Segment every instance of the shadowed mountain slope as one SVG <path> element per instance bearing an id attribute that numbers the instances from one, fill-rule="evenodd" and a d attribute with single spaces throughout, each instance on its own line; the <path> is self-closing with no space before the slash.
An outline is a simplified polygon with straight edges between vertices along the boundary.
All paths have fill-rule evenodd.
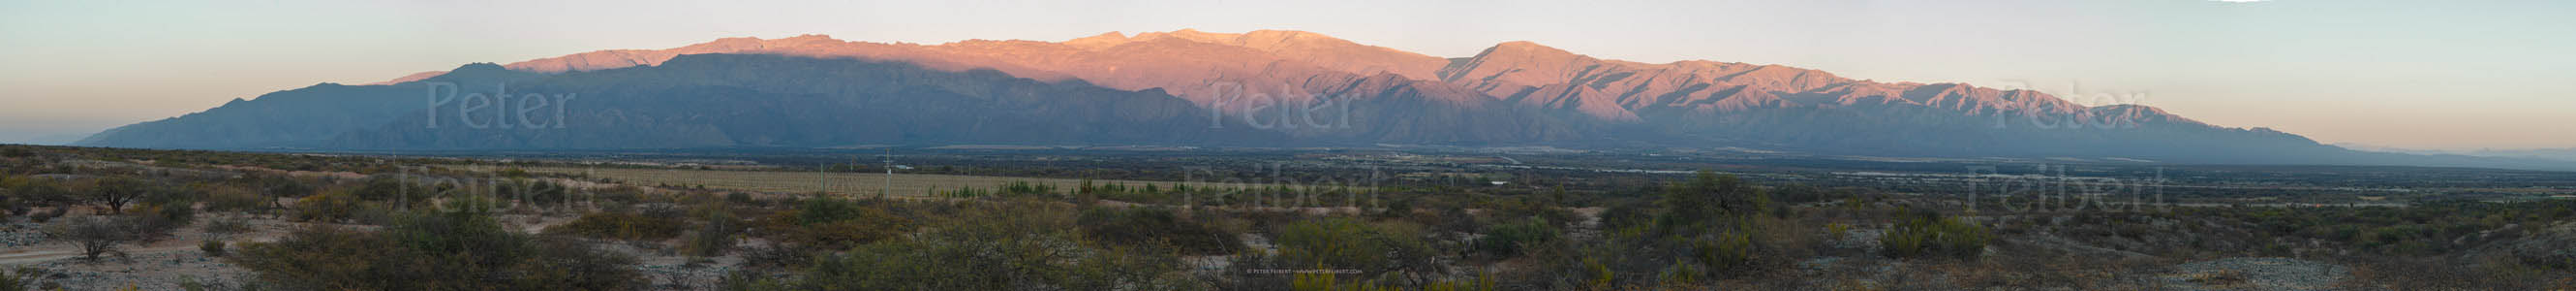
<path id="1" fill-rule="evenodd" d="M 1727 147 L 1862 156 L 2113 158 L 2188 163 L 2496 165 L 2506 160 L 2377 155 L 2349 151 L 2271 129 L 2215 126 L 2135 103 L 2086 106 L 2031 90 L 2008 90 L 1953 83 L 1893 83 L 1845 78 L 1823 71 L 1783 66 L 1694 60 L 1659 64 L 1601 59 L 1529 42 L 1504 42 L 1470 57 L 1442 58 L 1363 44 L 1309 32 L 1266 30 L 1235 34 L 1184 30 L 1133 34 L 1109 33 L 1059 42 L 974 40 L 932 45 L 843 41 L 816 34 L 779 39 L 733 38 L 661 50 L 604 50 L 498 65 L 467 66 L 452 73 L 422 73 L 375 86 L 324 85 L 275 93 L 190 115 L 118 128 L 82 141 L 84 145 L 177 148 L 244 148 L 267 147 L 503 149 L 540 148 L 646 148 L 968 143 L 1044 143 L 1317 146 L 1378 144 L 1531 145 L 1620 148 Z M 562 105 L 565 130 L 495 130 L 455 124 L 468 118 L 433 119 L 417 95 L 440 78 L 465 79 L 464 89 L 507 85 L 515 92 L 587 96 Z"/>

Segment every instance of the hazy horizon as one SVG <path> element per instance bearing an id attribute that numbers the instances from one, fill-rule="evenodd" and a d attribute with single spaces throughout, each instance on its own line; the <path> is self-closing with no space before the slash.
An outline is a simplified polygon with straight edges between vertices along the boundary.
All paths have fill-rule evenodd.
<path id="1" fill-rule="evenodd" d="M 940 43 L 969 39 L 1063 40 L 1107 32 L 1301 30 L 1440 57 L 1466 57 L 1498 42 L 1526 40 L 1597 57 L 1654 63 L 1703 60 L 1786 65 L 1823 70 L 1851 78 L 2038 89 L 2087 105 L 2136 102 L 2221 126 L 2272 128 L 2332 143 L 2424 149 L 2576 148 L 2576 131 L 2560 129 L 2576 99 L 2554 98 L 2573 88 L 2576 40 L 2546 36 L 2576 34 L 2576 21 L 2559 16 L 2569 3 L 2459 3 L 2274 1 L 2249 3 L 2182 1 L 2111 3 L 2002 2 L 1956 3 L 1604 3 L 1576 12 L 1544 2 L 1382 4 L 1363 2 L 1287 3 L 776 3 L 753 5 L 477 2 L 368 3 L 299 2 L 273 7 L 186 3 L 115 5 L 51 2 L 6 3 L 0 84 L 15 89 L 0 114 L 0 142 L 57 141 L 116 126 L 177 116 L 243 98 L 325 82 L 359 84 L 476 62 L 504 63 L 605 49 L 660 49 L 730 37 L 774 38 L 821 33 L 850 41 Z M 353 15 L 339 11 L 373 11 L 382 15 Z"/>

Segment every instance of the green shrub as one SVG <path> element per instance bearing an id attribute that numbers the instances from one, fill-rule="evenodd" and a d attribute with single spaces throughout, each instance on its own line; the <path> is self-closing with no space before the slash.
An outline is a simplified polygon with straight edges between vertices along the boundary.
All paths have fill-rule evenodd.
<path id="1" fill-rule="evenodd" d="M 0 180 L 0 187 L 5 187 L 11 202 L 23 205 L 38 205 L 57 204 L 76 201 L 74 194 L 64 185 L 51 179 L 20 177 L 10 177 L 4 180 Z"/>
<path id="2" fill-rule="evenodd" d="M 1720 175 L 1702 170 L 1689 182 L 1667 185 L 1661 201 L 1665 209 L 1663 224 L 1668 229 L 1688 229 L 1697 226 L 1728 221 L 1739 221 L 1743 218 L 1766 213 L 1771 199 L 1762 190 L 1742 181 L 1734 175 Z"/>
<path id="3" fill-rule="evenodd" d="M 759 228 L 758 234 L 779 242 L 837 250 L 894 237 L 912 230 L 915 226 L 911 220 L 895 216 L 880 208 L 863 205 L 850 200 L 831 198 L 807 200 L 799 209 L 777 212 L 754 224 Z"/>
<path id="4" fill-rule="evenodd" d="M 1172 248 L 1183 254 L 1198 255 L 1217 255 L 1232 254 L 1245 248 L 1235 234 L 1200 222 L 1182 219 L 1173 210 L 1157 207 L 1122 209 L 1092 209 L 1084 211 L 1077 222 L 1090 237 L 1104 242 L 1131 247 Z"/>
<path id="5" fill-rule="evenodd" d="M 699 230 L 690 233 L 689 239 L 683 246 L 683 251 L 692 256 L 707 257 L 721 256 L 732 249 L 737 242 L 734 231 L 738 231 L 732 225 L 738 222 L 726 221 L 709 221 Z"/>
<path id="6" fill-rule="evenodd" d="M 1772 190 L 1773 196 L 1778 198 L 1780 202 L 1787 203 L 1807 203 L 1823 201 L 1829 198 L 1828 192 L 1822 188 L 1806 184 L 1787 184 Z"/>
<path id="7" fill-rule="evenodd" d="M 1406 268 L 1407 258 L 1428 257 L 1433 250 L 1430 245 L 1422 240 L 1416 227 L 1402 224 L 1372 224 L 1352 219 L 1335 217 L 1294 223 L 1283 227 L 1277 237 L 1280 258 L 1291 266 L 1313 266 L 1380 271 Z"/>
<path id="8" fill-rule="evenodd" d="M 206 234 L 209 239 L 214 240 L 226 240 L 237 234 L 246 233 L 250 232 L 254 230 L 247 218 L 234 217 L 236 218 L 218 218 L 209 221 L 200 231 Z"/>
<path id="9" fill-rule="evenodd" d="M 1899 258 L 1939 255 L 1965 259 L 1976 259 L 1984 252 L 1983 248 L 1993 237 L 1986 228 L 1963 222 L 1953 217 L 1946 217 L 1931 211 L 1918 211 L 1901 216 L 1894 228 L 1883 234 L 1880 241 L 1887 256 Z"/>
<path id="10" fill-rule="evenodd" d="M 589 213 L 561 225 L 547 228 L 545 232 L 549 234 L 561 234 L 600 239 L 644 241 L 656 241 L 678 236 L 685 229 L 685 222 L 675 217 L 650 216 L 631 212 L 610 211 Z"/>
<path id="11" fill-rule="evenodd" d="M 1710 269 L 1720 269 L 1731 268 L 1744 265 L 1752 259 L 1755 248 L 1750 235 L 1743 233 L 1732 232 L 1719 234 L 1712 239 L 1694 241 L 1692 248 L 1692 253 L 1699 262 Z"/>
<path id="12" fill-rule="evenodd" d="M 1205 289 L 1186 270 L 1174 252 L 1158 248 L 1126 247 L 1085 239 L 1076 214 L 1068 204 L 1053 201 L 1017 200 L 1004 202 L 931 205 L 929 211 L 944 214 L 923 228 L 929 231 L 857 245 L 840 254 L 819 256 L 795 277 L 781 280 L 750 278 L 728 279 L 728 285 L 789 290 L 1174 290 Z"/>
<path id="13" fill-rule="evenodd" d="M 1477 240 L 1474 245 L 1477 251 L 1496 256 L 1508 257 L 1521 254 L 1525 245 L 1541 243 L 1555 240 L 1560 236 L 1560 232 L 1550 223 L 1543 219 L 1531 218 L 1516 222 L 1491 225 L 1483 232 L 1483 236 Z"/>
<path id="14" fill-rule="evenodd" d="M 226 253 L 226 244 L 219 240 L 205 240 L 200 245 L 200 249 L 206 256 L 215 257 L 223 257 Z"/>
<path id="15" fill-rule="evenodd" d="M 269 285 L 291 290 L 619 290 L 640 288 L 645 279 L 635 267 L 635 258 L 606 252 L 574 240 L 544 238 L 514 232 L 502 227 L 498 221 L 477 210 L 405 215 L 379 232 L 355 231 L 324 225 L 297 230 L 272 243 L 248 243 L 226 259 L 258 274 L 257 279 Z"/>
<path id="16" fill-rule="evenodd" d="M 0 291 L 14 291 L 37 290 L 34 285 L 34 281 L 41 277 L 45 271 L 31 267 L 21 266 L 10 272 L 0 272 Z"/>
<path id="17" fill-rule="evenodd" d="M 436 191 L 421 185 L 405 181 L 404 179 L 380 175 L 349 191 L 359 200 L 395 204 L 403 206 L 425 206 Z"/>
<path id="18" fill-rule="evenodd" d="M 1193 283 L 1181 274 L 1181 263 L 1175 258 L 1155 253 L 1089 248 L 1066 236 L 1050 234 L 974 234 L 962 236 L 933 235 L 918 239 L 893 240 L 863 245 L 842 254 L 821 257 L 795 281 L 787 284 L 791 290 L 1157 290 L 1186 289 Z M 964 237 L 983 237 L 978 240 L 959 240 Z"/>
<path id="19" fill-rule="evenodd" d="M 268 206 L 268 198 L 256 192 L 247 189 L 235 187 L 217 187 L 206 193 L 204 210 L 211 212 L 239 212 L 255 210 Z"/>
<path id="20" fill-rule="evenodd" d="M 344 190 L 332 190 L 299 199 L 292 206 L 295 219 L 302 221 L 327 222 L 341 222 L 347 220 L 360 210 L 361 202 L 354 194 Z"/>

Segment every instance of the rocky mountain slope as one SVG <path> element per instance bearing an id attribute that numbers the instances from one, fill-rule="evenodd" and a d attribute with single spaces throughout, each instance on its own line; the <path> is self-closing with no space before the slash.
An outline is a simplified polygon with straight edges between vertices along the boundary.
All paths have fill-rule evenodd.
<path id="1" fill-rule="evenodd" d="M 2358 154 L 2271 129 L 2218 127 L 2137 104 L 2083 106 L 2040 92 L 1955 84 L 1894 83 L 1852 79 L 1805 68 L 1710 61 L 1651 63 L 1600 59 L 1529 42 L 1504 42 L 1470 57 L 1444 58 L 1373 46 L 1308 32 L 1267 30 L 1236 34 L 1182 30 L 1129 35 L 1116 32 L 1058 42 L 973 40 L 935 45 L 844 41 L 814 34 L 781 39 L 731 38 L 661 50 L 604 50 L 500 65 L 502 75 L 487 65 L 429 78 L 419 74 L 372 86 L 327 85 L 281 92 L 187 116 L 114 129 L 84 141 L 86 145 L 179 148 L 232 148 L 266 146 L 490 149 L 620 147 L 812 146 L 853 143 L 938 143 L 942 142 L 1331 145 L 1408 144 L 1612 147 L 1736 147 L 1852 155 L 1974 157 L 2094 157 L 2183 162 L 2270 163 L 2338 162 Z M 395 99 L 452 75 L 497 75 L 517 89 L 606 97 L 565 104 L 569 120 L 611 131 L 576 137 L 507 132 L 478 133 L 455 127 L 430 128 L 431 118 L 393 118 L 424 109 Z M 1054 130 L 998 130 L 990 122 Z M 1111 128 L 1153 128 L 1150 136 Z M 725 120 L 723 113 L 763 118 Z M 995 88 L 1042 88 L 1013 92 Z"/>

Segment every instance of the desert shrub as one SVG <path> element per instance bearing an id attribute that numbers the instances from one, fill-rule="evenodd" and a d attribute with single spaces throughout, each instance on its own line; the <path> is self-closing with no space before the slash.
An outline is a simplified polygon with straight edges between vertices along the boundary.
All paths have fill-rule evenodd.
<path id="1" fill-rule="evenodd" d="M 1277 237 L 1280 259 L 1289 266 L 1361 269 L 1365 271 L 1382 271 L 1409 268 L 1403 258 L 1415 258 L 1428 257 L 1433 250 L 1429 243 L 1422 240 L 1417 226 L 1402 224 L 1373 224 L 1352 219 L 1335 217 L 1292 223 L 1282 227 Z"/>
<path id="2" fill-rule="evenodd" d="M 1482 273 L 1472 278 L 1457 280 L 1432 280 L 1409 289 L 1402 281 L 1391 278 L 1358 278 L 1344 279 L 1338 274 L 1327 272 L 1320 273 L 1299 273 L 1291 275 L 1291 280 L 1287 290 L 1305 291 L 1366 290 L 1432 290 L 1455 291 L 1482 291 L 1499 290 L 1493 277 Z"/>
<path id="3" fill-rule="evenodd" d="M 367 225 L 388 225 L 396 222 L 409 211 L 401 206 L 386 203 L 374 202 L 359 202 L 357 206 L 357 210 L 350 213 L 346 220 L 351 223 Z"/>
<path id="4" fill-rule="evenodd" d="M 1626 228 L 1648 226 L 1654 220 L 1650 203 L 1638 202 L 1615 204 L 1608 207 L 1599 214 L 1600 226 L 1605 229 L 1622 229 Z"/>
<path id="5" fill-rule="evenodd" d="M 194 202 L 187 200 L 172 201 L 152 204 L 138 209 L 136 215 L 149 217 L 156 220 L 152 222 L 165 224 L 170 228 L 175 228 L 193 224 L 198 213 L 193 209 Z"/>
<path id="6" fill-rule="evenodd" d="M 1414 199 L 1397 198 L 1399 199 L 1389 199 L 1384 205 L 1383 209 L 1376 213 L 1373 218 L 1387 219 L 1407 217 L 1414 214 L 1416 210 L 1414 206 Z"/>
<path id="7" fill-rule="evenodd" d="M 220 257 L 226 255 L 226 245 L 222 240 L 204 240 L 200 245 L 200 249 L 206 256 L 215 257 Z"/>
<path id="8" fill-rule="evenodd" d="M 1555 222 L 1571 222 L 1578 221 L 1577 214 L 1570 210 L 1556 206 L 1552 199 L 1533 197 L 1522 197 L 1499 202 L 1489 215 L 1493 217 L 1501 217 L 1513 219 L 1532 218 Z"/>
<path id="9" fill-rule="evenodd" d="M 379 175 L 348 191 L 360 200 L 396 204 L 406 206 L 419 206 L 426 205 L 437 191 L 427 186 L 409 181 L 405 179 L 391 176 Z"/>
<path id="10" fill-rule="evenodd" d="M 1488 227 L 1481 238 L 1475 241 L 1475 250 L 1491 255 L 1505 257 L 1518 255 L 1522 253 L 1525 245 L 1544 243 L 1558 239 L 1560 232 L 1555 226 L 1543 219 L 1529 218 L 1510 223 L 1496 224 Z"/>
<path id="11" fill-rule="evenodd" d="M 560 234 L 602 239 L 649 241 L 661 240 L 675 237 L 685 230 L 686 223 L 677 217 L 647 215 L 622 211 L 606 211 L 586 214 L 562 225 L 547 228 L 545 232 L 549 234 Z"/>
<path id="12" fill-rule="evenodd" d="M 946 219 L 933 221 L 924 232 L 854 246 L 844 253 L 819 256 L 791 278 L 729 277 L 727 284 L 758 290 L 1149 290 L 1200 289 L 1172 251 L 1150 248 L 1131 248 L 1084 239 L 1074 211 L 1056 202 L 1009 201 L 930 207 Z"/>
<path id="13" fill-rule="evenodd" d="M 1739 232 L 1719 233 L 1712 239 L 1693 241 L 1691 252 L 1694 259 L 1710 269 L 1722 269 L 1742 266 L 1751 261 L 1755 250 L 1753 239 L 1749 234 Z"/>
<path id="14" fill-rule="evenodd" d="M 1772 190 L 1772 197 L 1779 199 L 1779 202 L 1788 203 L 1810 203 L 1828 200 L 1830 195 L 1825 189 L 1811 185 L 1805 184 L 1787 184 L 1779 187 Z"/>
<path id="15" fill-rule="evenodd" d="M 1476 216 L 1468 212 L 1466 208 L 1453 205 L 1437 209 L 1426 215 L 1419 215 L 1408 220 L 1429 227 L 1428 233 L 1474 233 L 1484 229 L 1483 223 L 1479 221 Z"/>
<path id="16" fill-rule="evenodd" d="M 270 202 L 266 201 L 268 198 L 248 189 L 236 187 L 216 187 L 207 192 L 205 197 L 204 210 L 211 212 L 242 212 L 260 209 L 267 206 Z"/>
<path id="17" fill-rule="evenodd" d="M 50 290 L 52 288 L 40 288 L 34 283 L 47 272 L 42 269 L 32 267 L 20 266 L 11 271 L 5 272 L 0 272 L 0 291 Z"/>
<path id="18" fill-rule="evenodd" d="M 1901 258 L 1938 255 L 1964 259 L 1974 259 L 1981 255 L 1984 247 L 1993 237 L 1986 228 L 1961 221 L 1954 217 L 1947 217 L 1931 211 L 1917 211 L 1902 216 L 1892 229 L 1883 234 L 1880 241 L 1888 257 Z"/>
<path id="19" fill-rule="evenodd" d="M 5 180 L 0 180 L 0 187 L 5 187 L 13 203 L 25 205 L 48 205 L 76 201 L 72 192 L 64 185 L 51 179 L 20 177 L 12 177 Z"/>
<path id="20" fill-rule="evenodd" d="M 1661 202 L 1665 212 L 1661 221 L 1665 229 L 1688 229 L 1703 225 L 1738 220 L 1766 212 L 1770 199 L 1762 190 L 1742 181 L 1734 175 L 1718 175 L 1708 171 L 1700 171 L 1691 181 L 1666 186 Z"/>
<path id="21" fill-rule="evenodd" d="M 911 231 L 914 226 L 911 220 L 895 216 L 880 208 L 863 205 L 851 200 L 832 198 L 819 198 L 805 201 L 798 209 L 776 212 L 755 224 L 759 226 L 758 234 L 780 242 L 836 250 L 885 239 Z"/>
<path id="22" fill-rule="evenodd" d="M 503 205 L 509 208 L 523 208 L 532 210 L 555 209 L 570 205 L 573 200 L 571 189 L 564 185 L 541 179 L 515 178 L 503 178 L 491 181 L 490 190 L 497 203 L 516 202 Z M 622 203 L 633 203 L 637 199 L 629 191 L 604 191 L 601 193 L 617 193 L 613 195 L 600 195 L 593 198 Z"/>
<path id="23" fill-rule="evenodd" d="M 347 220 L 360 210 L 362 201 L 355 195 L 345 190 L 331 190 L 298 199 L 293 205 L 293 218 L 302 221 L 327 222 L 339 222 Z"/>
<path id="24" fill-rule="evenodd" d="M 122 256 L 120 245 L 143 240 L 149 230 L 136 221 L 137 217 L 92 215 L 68 218 L 48 224 L 42 231 L 51 238 L 66 241 L 77 247 L 86 260 L 97 261 L 102 255 L 114 253 Z"/>
<path id="25" fill-rule="evenodd" d="M 1155 207 L 1124 209 L 1092 209 L 1084 211 L 1077 222 L 1089 237 L 1113 244 L 1134 247 L 1169 247 L 1184 254 L 1199 255 L 1216 255 L 1231 254 L 1245 248 L 1234 234 L 1200 222 L 1183 219 L 1170 209 Z"/>
<path id="26" fill-rule="evenodd" d="M 149 205 L 144 207 L 137 208 L 135 212 L 122 215 L 132 226 L 137 233 L 136 239 L 140 242 L 147 243 L 156 242 L 170 237 L 172 232 L 193 223 L 194 219 L 194 212 L 185 206 L 173 205 L 166 207 L 159 205 Z"/>
<path id="27" fill-rule="evenodd" d="M 31 211 L 27 216 L 30 222 L 41 223 L 45 223 L 55 218 L 65 215 L 68 210 L 60 207 L 44 210 Z"/>
<path id="28" fill-rule="evenodd" d="M 689 238 L 683 246 L 683 250 L 690 255 L 704 257 L 721 256 L 735 245 L 736 241 L 735 234 L 740 231 L 740 221 L 732 216 L 731 212 L 719 211 L 711 211 L 701 217 L 702 223 L 699 229 L 689 234 Z"/>
<path id="29" fill-rule="evenodd" d="M 316 194 L 318 188 L 304 180 L 289 176 L 256 172 L 252 172 L 239 179 L 239 183 L 247 185 L 260 194 L 272 198 L 282 198 L 303 197 Z"/>
<path id="30" fill-rule="evenodd" d="M 406 215 L 377 233 L 347 230 L 325 225 L 298 230 L 272 243 L 249 243 L 227 259 L 257 273 L 259 280 L 270 285 L 296 290 L 611 290 L 636 289 L 643 280 L 633 258 L 599 250 L 580 241 L 532 236 L 507 230 L 491 217 L 478 211 L 455 211 Z"/>
<path id="31" fill-rule="evenodd" d="M 1179 274 L 1181 264 L 1174 258 L 1153 253 L 1083 247 L 1079 242 L 1062 235 L 1028 234 L 981 240 L 959 240 L 947 237 L 887 241 L 860 246 L 844 254 L 822 257 L 790 285 L 796 290 L 1099 290 L 1125 289 L 1151 290 L 1174 289 L 1193 283 Z"/>

